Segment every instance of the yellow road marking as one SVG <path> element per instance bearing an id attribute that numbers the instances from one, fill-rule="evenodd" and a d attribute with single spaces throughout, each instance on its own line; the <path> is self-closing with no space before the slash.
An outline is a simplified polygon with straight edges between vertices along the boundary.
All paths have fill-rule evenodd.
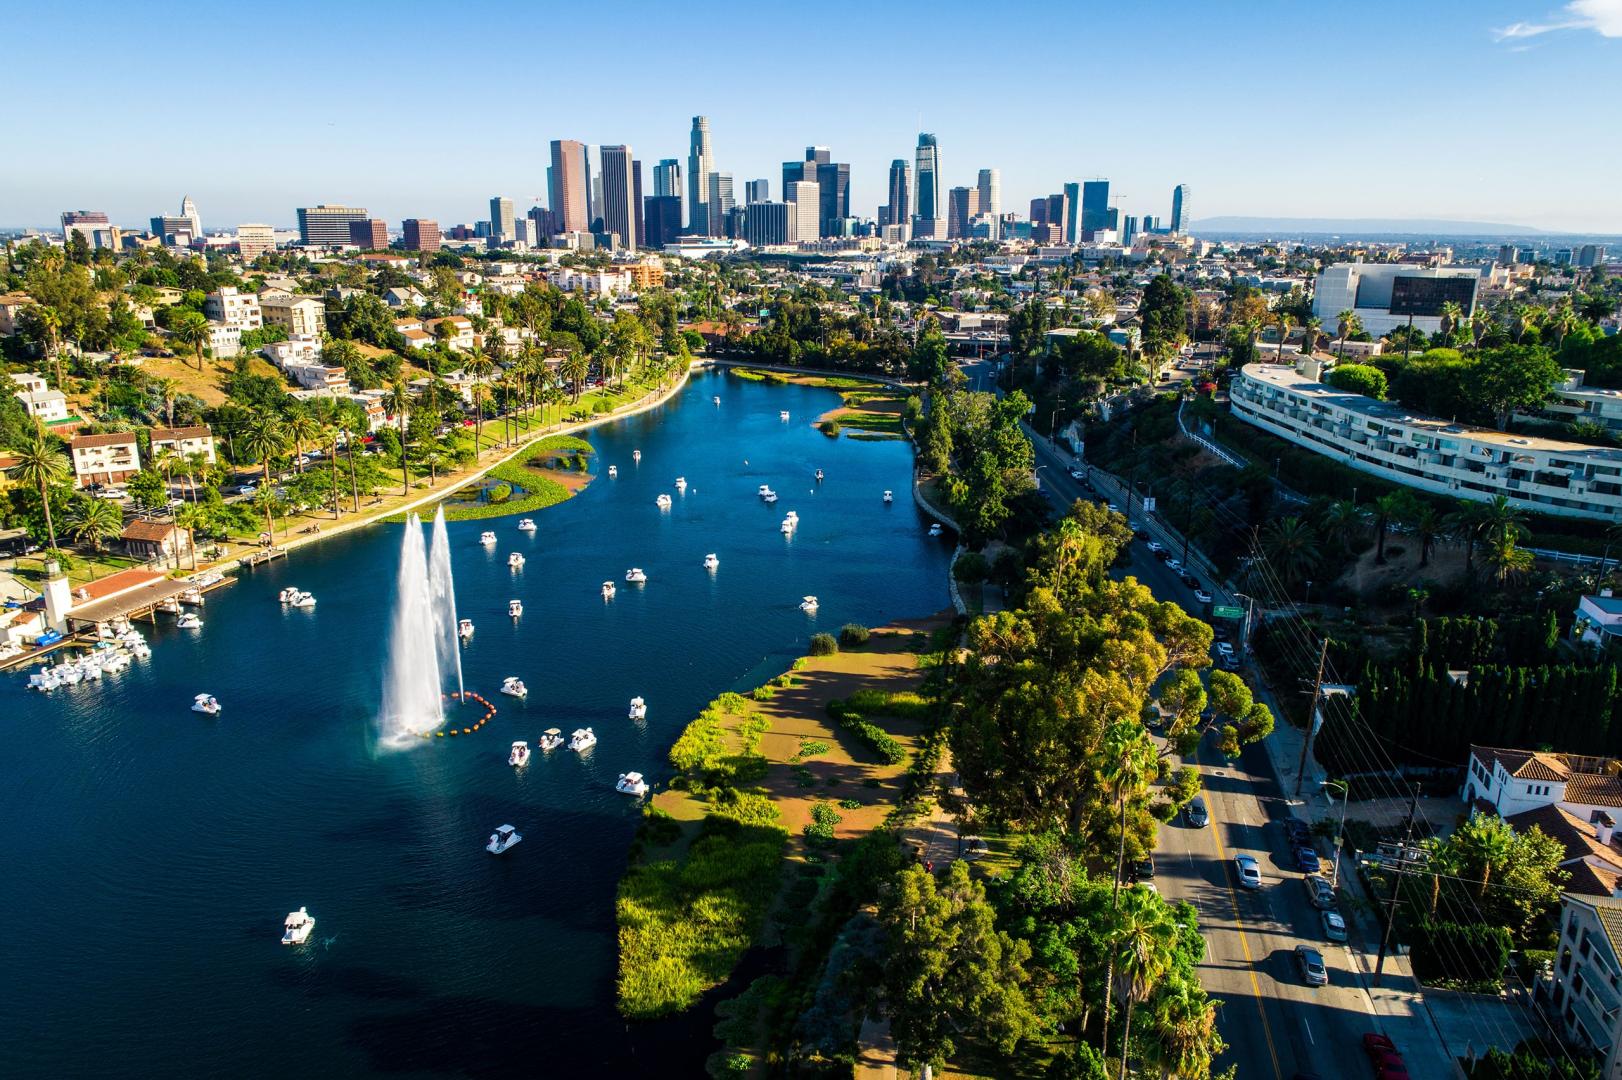
<path id="1" fill-rule="evenodd" d="M 1266 1017 L 1262 994 L 1240 912 L 1237 894 L 1228 878 L 1226 865 L 1228 858 L 1220 838 L 1219 823 L 1213 822 L 1211 826 L 1213 839 L 1217 849 L 1225 889 L 1229 894 L 1234 913 L 1235 921 L 1260 1017 L 1276 1080 L 1282 1080 L 1282 1074 L 1269 1023 Z"/>

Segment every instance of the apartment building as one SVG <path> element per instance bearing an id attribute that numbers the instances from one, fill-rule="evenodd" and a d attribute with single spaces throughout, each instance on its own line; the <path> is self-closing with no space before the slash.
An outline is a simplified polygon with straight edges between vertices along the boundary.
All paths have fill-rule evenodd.
<path id="1" fill-rule="evenodd" d="M 120 484 L 140 470 L 140 459 L 136 436 L 129 432 L 79 436 L 70 441 L 70 449 L 75 475 L 76 486 L 81 488 L 94 484 Z"/>
<path id="2" fill-rule="evenodd" d="M 212 356 L 217 359 L 235 358 L 240 351 L 243 326 L 230 323 L 209 322 L 209 349 Z"/>
<path id="3" fill-rule="evenodd" d="M 1549 1007 L 1545 1011 L 1562 1029 L 1562 1034 L 1573 1042 L 1590 1047 L 1605 1058 L 1600 1075 L 1607 1080 L 1622 1078 L 1622 896 L 1593 897 L 1568 894 L 1564 902 L 1552 985 L 1547 989 Z"/>
<path id="4" fill-rule="evenodd" d="M 231 286 L 224 286 L 207 295 L 204 302 L 204 313 L 210 320 L 237 325 L 244 331 L 259 329 L 264 325 L 258 295 L 250 293 L 243 293 Z"/>
<path id="5" fill-rule="evenodd" d="M 1622 519 L 1622 451 L 1466 426 L 1411 412 L 1397 403 L 1379 401 L 1322 383 L 1323 364 L 1315 359 L 1303 359 L 1295 365 L 1248 363 L 1229 387 L 1232 415 L 1296 444 L 1376 476 L 1439 495 L 1485 501 L 1501 495 L 1520 508 L 1550 515 L 1609 521 Z"/>
<path id="6" fill-rule="evenodd" d="M 209 464 L 216 462 L 215 441 L 210 428 L 206 424 L 174 428 L 154 427 L 149 430 L 149 445 L 151 454 L 156 458 L 162 451 L 167 450 L 183 458 L 188 458 L 193 454 L 201 454 Z"/>
<path id="7" fill-rule="evenodd" d="M 262 293 L 258 298 L 264 321 L 268 325 L 278 326 L 286 330 L 289 336 L 307 336 L 320 337 L 324 332 L 324 303 L 312 297 L 273 292 Z"/>
<path id="8" fill-rule="evenodd" d="M 1566 369 L 1564 381 L 1554 389 L 1541 407 L 1534 410 L 1517 410 L 1514 415 L 1515 420 L 1565 424 L 1587 421 L 1599 424 L 1609 431 L 1622 431 L 1622 390 L 1584 387 L 1585 372 L 1575 369 Z"/>
<path id="9" fill-rule="evenodd" d="M 46 424 L 57 423 L 68 419 L 69 415 L 65 396 L 62 392 L 48 388 L 45 378 L 36 373 L 12 374 L 14 393 L 28 414 Z"/>
<path id="10" fill-rule="evenodd" d="M 34 303 L 33 299 L 24 292 L 0 293 L 0 336 L 11 336 L 18 332 L 19 318 L 22 311 Z"/>

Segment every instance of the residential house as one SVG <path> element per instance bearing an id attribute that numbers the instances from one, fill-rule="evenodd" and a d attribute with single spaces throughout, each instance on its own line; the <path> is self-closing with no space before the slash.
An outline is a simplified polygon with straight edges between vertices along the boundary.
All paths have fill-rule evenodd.
<path id="1" fill-rule="evenodd" d="M 268 291 L 259 295 L 259 302 L 266 325 L 281 326 L 290 336 L 310 336 L 319 337 L 325 332 L 324 313 L 324 303 L 312 297 Z"/>
<path id="2" fill-rule="evenodd" d="M 204 314 L 212 321 L 237 325 L 243 330 L 260 329 L 264 324 L 258 296 L 251 293 L 244 293 L 232 286 L 224 286 L 206 296 L 204 304 Z"/>
<path id="3" fill-rule="evenodd" d="M 175 428 L 154 427 L 149 430 L 149 448 L 154 460 L 162 451 L 167 450 L 182 458 L 187 458 L 194 454 L 201 454 L 210 465 L 216 461 L 215 440 L 207 424 Z"/>
<path id="4" fill-rule="evenodd" d="M 126 525 L 120 537 L 128 554 L 136 558 L 151 560 L 177 561 L 191 551 L 188 533 L 170 521 L 135 520 Z"/>
<path id="5" fill-rule="evenodd" d="M 285 369 L 288 365 L 296 363 L 311 363 L 319 360 L 322 353 L 322 342 L 318 337 L 300 336 L 283 341 L 268 343 L 261 348 L 261 355 L 278 367 Z"/>
<path id="6" fill-rule="evenodd" d="M 241 335 L 244 329 L 239 324 L 210 322 L 208 348 L 213 357 L 219 359 L 235 358 L 241 350 Z"/>
<path id="7" fill-rule="evenodd" d="M 459 316 L 449 316 L 442 318 L 429 320 L 423 325 L 431 340 L 441 340 L 441 333 L 448 333 L 439 329 L 441 325 L 448 324 L 449 328 L 448 335 L 444 339 L 446 345 L 451 349 L 464 352 L 472 352 L 476 346 L 473 324 L 469 319 Z"/>
<path id="8" fill-rule="evenodd" d="M 1622 896 L 1585 896 L 1568 894 L 1564 901 L 1552 983 L 1548 985 L 1546 1015 L 1557 1024 L 1568 1041 L 1593 1049 L 1605 1059 L 1600 1076 L 1615 1080 L 1622 1074 Z"/>
<path id="9" fill-rule="evenodd" d="M 389 307 L 398 309 L 403 308 L 418 308 L 426 304 L 426 298 L 420 290 L 410 286 L 392 287 L 385 291 L 382 298 Z"/>
<path id="10" fill-rule="evenodd" d="M 1614 596 L 1611 589 L 1603 588 L 1598 595 L 1585 595 L 1580 598 L 1575 614 L 1571 632 L 1573 639 L 1597 647 L 1602 647 L 1609 644 L 1622 644 L 1622 600 Z"/>
<path id="11" fill-rule="evenodd" d="M 11 336 L 17 333 L 19 326 L 19 317 L 22 310 L 34 303 L 31 297 L 21 292 L 0 294 L 0 336 Z"/>
<path id="12" fill-rule="evenodd" d="M 1489 812 L 1507 820 L 1524 812 L 1551 805 L 1557 805 L 1583 822 L 1592 822 L 1602 813 L 1622 815 L 1622 762 L 1610 758 L 1543 751 L 1516 750 L 1471 745 L 1463 796 L 1476 812 Z"/>
<path id="13" fill-rule="evenodd" d="M 130 432 L 78 436 L 71 440 L 70 449 L 75 475 L 76 486 L 81 488 L 94 484 L 117 484 L 123 482 L 140 470 L 140 458 L 136 435 Z"/>
<path id="14" fill-rule="evenodd" d="M 20 400 L 28 414 L 47 424 L 59 423 L 67 420 L 69 416 L 65 395 L 60 391 L 48 388 L 46 380 L 38 373 L 20 373 L 11 376 L 15 386 L 14 395 Z"/>
<path id="15" fill-rule="evenodd" d="M 340 366 L 328 366 L 318 362 L 310 363 L 300 363 L 296 362 L 285 365 L 286 374 L 306 389 L 346 391 L 350 388 L 346 369 Z"/>

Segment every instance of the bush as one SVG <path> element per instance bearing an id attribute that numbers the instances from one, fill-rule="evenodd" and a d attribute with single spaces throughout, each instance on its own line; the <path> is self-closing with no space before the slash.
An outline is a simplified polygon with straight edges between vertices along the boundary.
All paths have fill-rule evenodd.
<path id="1" fill-rule="evenodd" d="M 838 421 L 830 418 L 821 422 L 818 426 L 819 430 L 824 434 L 828 436 L 837 438 L 841 432 L 841 426 Z"/>
<path id="2" fill-rule="evenodd" d="M 650 805 L 643 810 L 643 821 L 640 827 L 640 839 L 649 844 L 657 846 L 666 846 L 677 841 L 681 835 L 681 826 L 669 813 Z"/>
<path id="3" fill-rule="evenodd" d="M 861 624 L 847 623 L 840 629 L 838 639 L 840 646 L 849 648 L 865 645 L 870 640 L 870 630 Z"/>
<path id="4" fill-rule="evenodd" d="M 1416 976 L 1423 981 L 1453 981 L 1475 986 L 1499 983 L 1512 949 L 1510 934 L 1504 927 L 1446 922 L 1432 922 L 1427 919 L 1405 928 L 1411 947 L 1411 961 Z"/>
<path id="5" fill-rule="evenodd" d="M 796 756 L 801 759 L 816 756 L 827 753 L 831 748 L 828 743 L 818 740 L 802 740 Z"/>
<path id="6" fill-rule="evenodd" d="M 957 559 L 953 567 L 953 575 L 960 583 L 973 584 L 986 581 L 990 575 L 991 568 L 986 558 L 981 554 L 973 552 L 966 552 Z"/>
<path id="7" fill-rule="evenodd" d="M 487 500 L 492 503 L 504 503 L 511 497 L 513 490 L 512 485 L 502 481 L 490 489 L 487 496 Z"/>
<path id="8" fill-rule="evenodd" d="M 850 732 L 871 749 L 887 764 L 900 764 L 906 760 L 906 752 L 899 742 L 876 725 L 870 722 L 856 706 L 859 700 L 885 699 L 904 695 L 888 695 L 878 691 L 859 691 L 844 702 L 838 699 L 830 701 L 827 707 L 829 714 L 846 730 Z M 863 699 L 864 693 L 874 697 Z M 916 694 L 904 696 L 916 698 Z"/>
<path id="9" fill-rule="evenodd" d="M 835 838 L 835 828 L 842 820 L 842 816 L 830 806 L 819 803 L 812 807 L 812 822 L 803 827 L 803 832 L 809 842 L 816 844 L 830 844 Z"/>
<path id="10" fill-rule="evenodd" d="M 839 806 L 844 809 L 851 810 L 859 809 L 862 805 L 858 800 L 846 798 L 840 801 Z"/>
<path id="11" fill-rule="evenodd" d="M 775 690 L 771 685 L 767 684 L 756 687 L 752 692 L 753 699 L 757 701 L 763 702 L 772 700 L 775 694 Z"/>
<path id="12" fill-rule="evenodd" d="M 1329 385 L 1352 393 L 1364 395 L 1379 400 L 1384 400 L 1388 392 L 1388 385 L 1385 373 L 1379 369 L 1371 366 L 1358 364 L 1341 364 L 1329 372 L 1325 379 Z"/>
<path id="13" fill-rule="evenodd" d="M 592 414 L 604 414 L 610 412 L 612 407 L 606 399 L 602 398 L 597 398 L 593 403 L 591 408 Z"/>
<path id="14" fill-rule="evenodd" d="M 829 633 L 817 633 L 810 639 L 808 651 L 810 656 L 826 656 L 836 654 L 839 648 L 838 641 Z"/>

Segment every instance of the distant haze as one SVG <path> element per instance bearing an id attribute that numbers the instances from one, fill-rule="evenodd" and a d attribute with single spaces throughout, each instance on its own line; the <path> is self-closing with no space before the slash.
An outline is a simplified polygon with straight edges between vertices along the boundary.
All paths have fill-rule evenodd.
<path id="1" fill-rule="evenodd" d="M 1416 234 L 1469 237 L 1490 236 L 1551 236 L 1546 230 L 1518 224 L 1422 218 L 1294 218 L 1223 216 L 1192 221 L 1191 230 L 1196 233 L 1293 233 L 1364 235 Z"/>

